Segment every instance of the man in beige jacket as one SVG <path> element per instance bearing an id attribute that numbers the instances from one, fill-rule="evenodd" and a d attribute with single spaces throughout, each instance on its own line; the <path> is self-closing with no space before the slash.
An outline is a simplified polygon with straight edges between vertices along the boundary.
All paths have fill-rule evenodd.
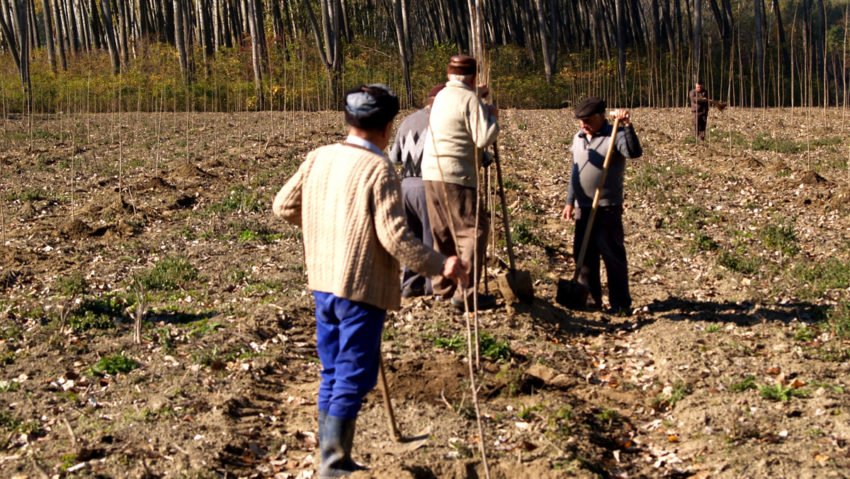
<path id="1" fill-rule="evenodd" d="M 476 60 L 463 54 L 452 57 L 447 67 L 448 81 L 445 88 L 435 97 L 431 112 L 422 165 L 422 176 L 425 186 L 428 212 L 435 249 L 443 254 L 460 256 L 467 263 L 476 265 L 475 277 L 479 279 L 484 258 L 489 228 L 488 216 L 478 198 L 478 172 L 485 149 L 496 141 L 499 132 L 498 111 L 494 106 L 484 104 L 476 94 Z M 434 294 L 444 298 L 451 297 L 452 306 L 461 311 L 473 307 L 475 294 L 472 277 L 466 285 L 466 294 L 454 283 L 443 278 L 435 278 L 432 282 Z M 478 295 L 478 309 L 485 309 L 495 306 L 495 298 L 490 295 Z M 487 87 L 479 86 L 482 96 L 486 96 Z M 476 224 L 476 205 L 478 205 L 478 223 Z"/>
<path id="2" fill-rule="evenodd" d="M 447 257 L 428 248 L 416 239 L 406 225 L 400 194 L 400 181 L 393 165 L 383 153 L 391 138 L 392 121 L 399 109 L 398 99 L 386 86 L 377 84 L 354 87 L 345 96 L 345 118 L 350 127 L 345 143 L 326 146 L 310 152 L 295 174 L 276 195 L 273 204 L 274 214 L 302 227 L 308 283 L 314 293 L 317 323 L 317 347 L 322 366 L 318 403 L 321 458 L 319 478 L 340 477 L 361 468 L 351 458 L 355 423 L 362 399 L 376 384 L 380 358 L 380 340 L 387 309 L 399 309 L 401 300 L 398 281 L 401 262 L 416 271 L 431 276 L 443 275 L 450 281 L 467 281 L 467 266 L 456 256 Z"/>

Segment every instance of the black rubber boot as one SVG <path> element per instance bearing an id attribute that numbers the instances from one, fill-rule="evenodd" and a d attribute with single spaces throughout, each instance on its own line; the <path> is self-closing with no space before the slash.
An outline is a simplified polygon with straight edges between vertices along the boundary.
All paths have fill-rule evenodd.
<path id="1" fill-rule="evenodd" d="M 318 428 L 317 441 L 321 448 L 323 429 L 324 429 L 327 416 L 327 411 L 318 410 Z"/>
<path id="2" fill-rule="evenodd" d="M 319 479 L 337 478 L 346 476 L 357 470 L 366 470 L 351 459 L 351 455 L 356 419 L 344 419 L 328 415 L 325 420 L 324 427 L 320 432 L 321 463 L 319 470 Z"/>

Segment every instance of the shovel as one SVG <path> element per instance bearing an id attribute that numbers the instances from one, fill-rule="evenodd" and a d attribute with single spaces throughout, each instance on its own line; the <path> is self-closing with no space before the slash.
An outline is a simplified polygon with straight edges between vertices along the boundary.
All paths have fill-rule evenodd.
<path id="1" fill-rule="evenodd" d="M 576 265 L 574 276 L 572 280 L 559 279 L 557 288 L 556 301 L 567 308 L 579 310 L 586 308 L 589 292 L 588 288 L 578 282 L 578 277 L 586 255 L 602 189 L 606 181 L 610 160 L 616 145 L 617 131 L 620 119 L 616 117 L 613 124 L 611 140 L 603 165 L 601 178 L 594 195 L 591 212 L 588 220 Z"/>
<path id="2" fill-rule="evenodd" d="M 498 144 L 494 144 L 494 159 L 496 166 L 497 178 L 501 203 L 502 215 L 509 261 L 509 270 L 507 274 L 497 276 L 497 283 L 502 295 L 506 302 L 518 302 L 529 303 L 533 302 L 534 296 L 533 285 L 530 272 L 516 269 L 510 230 L 499 155 Z"/>

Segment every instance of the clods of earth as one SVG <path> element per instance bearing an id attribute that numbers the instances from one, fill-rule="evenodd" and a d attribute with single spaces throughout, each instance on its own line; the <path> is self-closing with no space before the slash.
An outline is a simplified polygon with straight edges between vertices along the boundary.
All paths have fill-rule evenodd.
<path id="1" fill-rule="evenodd" d="M 625 230 L 635 312 L 626 317 L 567 310 L 554 301 L 558 278 L 572 278 L 572 225 L 560 219 L 568 181 L 570 143 L 577 127 L 569 110 L 503 111 L 500 141 L 508 206 L 519 267 L 531 273 L 536 294 L 533 304 L 505 304 L 478 314 L 479 354 L 467 352 L 467 318 L 433 298 L 406 299 L 401 310 L 389 313 L 383 338 L 383 359 L 402 442 L 389 434 L 380 390 L 369 393 L 357 424 L 354 458 L 371 469 L 355 476 L 385 478 L 570 477 L 850 477 L 850 290 L 850 154 L 847 123 L 841 110 L 728 110 L 710 113 L 708 142 L 694 143 L 686 109 L 637 109 L 632 118 L 646 153 L 626 170 Z M 172 113 L 68 114 L 5 119 L 0 154 L 0 465 L 3 477 L 183 477 L 310 478 L 317 466 L 316 395 L 319 375 L 311 294 L 306 287 L 300 230 L 271 216 L 270 200 L 311 148 L 342 140 L 346 131 L 340 112 L 230 114 Z M 494 201 L 494 232 L 484 288 L 499 295 L 494 277 L 505 272 L 506 254 L 500 209 Z"/>

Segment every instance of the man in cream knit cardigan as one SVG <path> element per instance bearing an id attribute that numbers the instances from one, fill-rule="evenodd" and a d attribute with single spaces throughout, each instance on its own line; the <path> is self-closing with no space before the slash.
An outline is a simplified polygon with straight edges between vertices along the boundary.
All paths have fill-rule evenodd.
<path id="1" fill-rule="evenodd" d="M 483 205 L 479 206 L 478 224 L 475 223 L 478 198 L 478 169 L 485 149 L 496 141 L 499 132 L 498 111 L 494 106 L 484 104 L 476 94 L 476 60 L 465 55 L 454 55 L 447 66 L 448 81 L 433 102 L 422 164 L 422 177 L 424 182 L 431 229 L 435 249 L 444 254 L 458 254 L 465 262 L 476 265 L 475 277 L 479 277 L 483 263 L 489 229 L 489 221 Z M 475 293 L 471 281 L 467 283 L 466 295 L 452 282 L 436 277 L 432 282 L 434 294 L 444 298 L 452 297 L 451 303 L 457 310 L 472 309 Z M 477 307 L 484 309 L 495 306 L 495 297 L 488 295 L 478 295 Z M 480 87 L 482 98 L 487 96 L 487 87 Z"/>
<path id="2" fill-rule="evenodd" d="M 400 181 L 393 165 L 383 153 L 391 137 L 392 121 L 399 108 L 398 99 L 385 85 L 358 85 L 345 96 L 345 118 L 350 127 L 345 143 L 325 146 L 310 152 L 295 174 L 276 195 L 273 204 L 274 214 L 302 227 L 308 283 L 314 293 L 317 323 L 317 347 L 322 366 L 318 403 L 319 414 L 320 478 L 344 476 L 360 468 L 351 458 L 355 423 L 364 395 L 376 385 L 380 356 L 380 340 L 387 309 L 399 309 L 401 300 L 398 281 L 401 262 L 416 271 L 431 276 L 442 275 L 450 280 L 467 281 L 467 266 L 456 256 L 445 257 L 417 241 L 406 225 L 400 194 Z"/>

